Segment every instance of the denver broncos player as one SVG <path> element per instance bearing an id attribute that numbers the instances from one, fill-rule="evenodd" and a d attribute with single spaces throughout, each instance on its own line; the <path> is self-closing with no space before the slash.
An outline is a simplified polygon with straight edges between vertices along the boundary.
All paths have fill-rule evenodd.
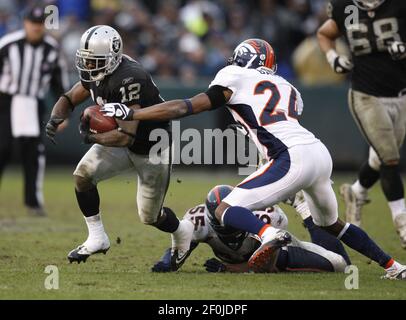
<path id="1" fill-rule="evenodd" d="M 345 183 L 339 190 L 346 204 L 346 220 L 360 226 L 362 206 L 369 202 L 367 195 L 369 189 L 380 179 L 383 192 L 391 210 L 393 222 L 400 237 L 402 247 L 406 249 L 406 209 L 404 197 L 404 189 L 399 169 L 400 148 L 403 143 L 406 129 L 406 0 L 332 0 L 329 5 L 329 18 L 321 27 L 318 32 L 319 43 L 333 69 L 339 73 L 351 73 L 351 88 L 349 92 L 349 107 L 355 121 L 370 147 L 368 160 L 360 168 L 357 181 L 351 185 Z M 335 49 L 335 39 L 344 35 L 351 51 L 351 61 L 347 56 L 338 55 Z M 347 10 L 356 7 L 354 19 L 354 10 Z"/>
<path id="2" fill-rule="evenodd" d="M 216 209 L 215 215 L 222 225 L 255 234 L 261 239 L 262 244 L 249 260 L 250 267 L 255 271 L 266 270 L 273 252 L 272 242 L 279 237 L 281 231 L 257 218 L 252 211 L 271 206 L 302 190 L 315 224 L 323 228 L 338 238 L 350 247 L 365 255 L 376 262 L 386 270 L 385 278 L 406 279 L 406 267 L 397 262 L 379 248 L 361 228 L 339 220 L 337 201 L 331 185 L 332 159 L 326 147 L 314 135 L 299 124 L 298 119 L 303 109 L 303 102 L 299 92 L 288 82 L 275 74 L 276 68 L 274 51 L 267 41 L 257 39 L 249 39 L 238 45 L 229 61 L 229 65 L 219 71 L 206 92 L 197 95 L 190 99 L 174 100 L 139 110 L 135 110 L 124 105 L 115 103 L 105 105 L 103 109 L 106 114 L 124 120 L 167 120 L 185 116 L 224 106 L 231 112 L 236 122 L 243 124 L 262 155 L 268 162 L 234 188 Z"/>
<path id="3" fill-rule="evenodd" d="M 255 235 L 229 227 L 221 226 L 215 215 L 215 210 L 224 198 L 232 191 L 233 187 L 226 185 L 219 185 L 211 189 L 206 198 L 205 204 L 201 204 L 188 210 L 183 218 L 195 224 L 191 247 L 193 251 L 201 243 L 207 243 L 211 248 L 214 254 L 219 259 L 213 258 L 206 261 L 205 265 L 207 272 L 245 272 L 249 271 L 247 262 L 251 256 L 260 245 Z M 290 235 L 286 234 L 273 244 L 274 253 L 267 272 L 302 271 L 308 271 L 343 272 L 347 265 L 345 257 L 313 243 L 303 242 Z M 277 228 L 287 230 L 288 219 L 280 207 L 276 205 L 263 211 L 255 211 L 254 214 L 266 222 Z M 170 249 L 168 249 L 160 260 L 152 268 L 152 272 L 166 272 L 175 271 L 170 262 Z M 327 234 L 325 236 L 333 237 Z"/>
<path id="4" fill-rule="evenodd" d="M 101 220 L 99 195 L 97 187 L 98 183 L 125 172 L 135 172 L 138 176 L 137 201 L 139 215 L 142 222 L 155 227 L 163 231 L 172 233 L 174 245 L 172 258 L 177 258 L 178 251 L 188 251 L 193 228 L 188 225 L 183 226 L 171 211 L 162 207 L 169 183 L 171 164 L 171 154 L 170 145 L 153 159 L 149 158 L 149 150 L 154 143 L 149 140 L 149 133 L 156 128 L 169 130 L 168 121 L 139 121 L 125 122 L 118 120 L 119 129 L 99 134 L 89 134 L 87 121 L 83 119 L 81 129 L 85 142 L 94 144 L 80 161 L 74 173 L 76 198 L 87 225 L 89 234 L 86 241 L 68 254 L 69 261 L 85 261 L 90 255 L 101 252 L 105 253 L 111 245 Z M 122 54 L 123 46 L 122 39 L 116 30 L 108 26 L 100 25 L 89 28 L 81 37 L 76 64 L 81 81 L 75 84 L 70 91 L 60 97 L 53 109 L 51 117 L 46 127 L 48 137 L 53 140 L 58 126 L 69 117 L 75 107 L 90 97 L 96 104 L 101 105 L 111 102 L 118 102 L 135 108 L 146 107 L 163 101 L 151 77 L 140 64 L 128 56 Z"/>

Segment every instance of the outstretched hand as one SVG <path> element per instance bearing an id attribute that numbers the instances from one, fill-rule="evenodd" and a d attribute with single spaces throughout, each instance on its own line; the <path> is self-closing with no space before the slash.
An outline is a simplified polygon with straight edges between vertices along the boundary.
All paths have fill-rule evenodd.
<path id="1" fill-rule="evenodd" d="M 226 270 L 226 266 L 219 260 L 215 258 L 210 258 L 212 259 L 207 260 L 204 265 L 206 267 L 206 271 L 216 273 L 221 272 L 225 272 Z"/>

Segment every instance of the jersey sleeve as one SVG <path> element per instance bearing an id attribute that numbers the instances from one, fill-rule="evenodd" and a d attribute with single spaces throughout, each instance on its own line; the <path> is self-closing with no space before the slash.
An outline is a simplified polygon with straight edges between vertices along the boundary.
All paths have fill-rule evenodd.
<path id="1" fill-rule="evenodd" d="M 344 16 L 344 9 L 342 6 L 342 2 L 344 1 L 338 0 L 330 0 L 327 5 L 327 16 L 331 19 L 335 21 L 337 25 L 341 32 L 343 31 L 344 21 L 345 17 Z"/>
<path id="2" fill-rule="evenodd" d="M 270 224 L 274 227 L 280 229 L 286 230 L 288 226 L 288 219 L 286 215 L 280 207 L 276 205 L 273 206 L 268 208 L 267 208 L 263 211 L 254 211 L 254 213 L 257 217 L 258 218 L 268 224 Z"/>
<path id="3" fill-rule="evenodd" d="M 219 71 L 212 82 L 210 83 L 209 88 L 213 86 L 221 86 L 227 88 L 235 93 L 237 90 L 237 81 L 240 79 L 238 70 L 239 71 L 240 67 L 232 66 L 227 66 Z"/>
<path id="4" fill-rule="evenodd" d="M 201 204 L 190 209 L 186 212 L 183 218 L 184 219 L 186 219 L 190 221 L 194 224 L 193 241 L 198 242 L 206 242 L 207 238 L 208 238 L 209 232 L 208 221 L 207 221 L 205 212 L 206 208 L 204 204 Z"/>

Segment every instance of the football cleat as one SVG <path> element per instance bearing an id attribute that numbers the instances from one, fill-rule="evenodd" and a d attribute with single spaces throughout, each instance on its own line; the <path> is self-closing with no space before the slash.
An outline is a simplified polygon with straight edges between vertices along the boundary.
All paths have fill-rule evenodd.
<path id="1" fill-rule="evenodd" d="M 82 262 L 86 262 L 87 258 L 91 255 L 95 254 L 100 253 L 106 254 L 110 247 L 110 242 L 106 234 L 105 237 L 101 239 L 93 239 L 95 240 L 88 239 L 81 245 L 75 249 L 69 252 L 67 257 L 70 263 L 75 262 L 79 263 Z"/>
<path id="2" fill-rule="evenodd" d="M 265 242 L 253 253 L 248 262 L 249 270 L 258 273 L 267 273 L 274 269 L 274 265 L 276 261 L 278 249 L 287 245 L 292 241 L 292 237 L 288 232 L 283 230 L 279 230 L 276 235 L 273 239 Z"/>
<path id="3" fill-rule="evenodd" d="M 401 267 L 397 269 L 389 271 L 387 271 L 385 275 L 381 277 L 382 279 L 397 280 L 406 280 L 406 266 L 401 265 Z"/>
<path id="4" fill-rule="evenodd" d="M 36 208 L 32 207 L 27 207 L 27 212 L 29 216 L 36 217 L 46 217 L 47 215 L 46 211 L 41 207 Z"/>
<path id="5" fill-rule="evenodd" d="M 395 227 L 400 238 L 402 248 L 405 249 L 406 249 L 406 213 L 402 213 L 395 218 L 394 223 Z"/>
<path id="6" fill-rule="evenodd" d="M 172 239 L 171 258 L 171 267 L 172 271 L 177 271 L 183 264 L 192 251 L 191 244 L 193 236 L 194 226 L 192 222 L 188 220 L 182 220 L 179 224 L 178 230 L 171 234 Z"/>
<path id="7" fill-rule="evenodd" d="M 345 215 L 346 213 L 346 221 L 357 226 L 361 226 L 361 210 L 363 205 L 367 204 L 371 201 L 366 198 L 357 198 L 357 196 L 352 189 L 350 184 L 344 184 L 340 186 L 340 194 L 345 204 L 346 210 Z"/>

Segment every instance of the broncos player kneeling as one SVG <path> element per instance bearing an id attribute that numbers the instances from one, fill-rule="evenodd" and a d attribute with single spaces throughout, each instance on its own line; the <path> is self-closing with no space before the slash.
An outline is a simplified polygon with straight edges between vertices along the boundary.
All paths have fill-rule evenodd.
<path id="1" fill-rule="evenodd" d="M 199 243 L 206 243 L 212 248 L 213 252 L 218 259 L 214 258 L 208 259 L 204 265 L 208 272 L 250 272 L 247 261 L 260 245 L 260 242 L 255 235 L 229 227 L 222 226 L 215 215 L 215 210 L 222 200 L 232 191 L 233 187 L 226 185 L 219 185 L 210 190 L 206 199 L 206 204 L 202 204 L 188 210 L 182 221 L 189 221 L 194 224 L 193 238 L 190 252 L 196 248 Z M 270 263 L 263 272 L 286 272 L 290 271 L 311 272 L 343 272 L 347 265 L 345 249 L 342 249 L 346 258 L 314 243 L 304 242 L 299 240 L 287 232 L 288 219 L 280 207 L 274 206 L 263 211 L 253 212 L 262 220 L 281 230 L 273 242 L 274 252 Z M 166 272 L 175 271 L 171 265 L 171 249 L 169 248 L 158 262 L 152 268 L 152 272 Z M 322 232 L 331 237 L 330 235 L 319 229 Z"/>

